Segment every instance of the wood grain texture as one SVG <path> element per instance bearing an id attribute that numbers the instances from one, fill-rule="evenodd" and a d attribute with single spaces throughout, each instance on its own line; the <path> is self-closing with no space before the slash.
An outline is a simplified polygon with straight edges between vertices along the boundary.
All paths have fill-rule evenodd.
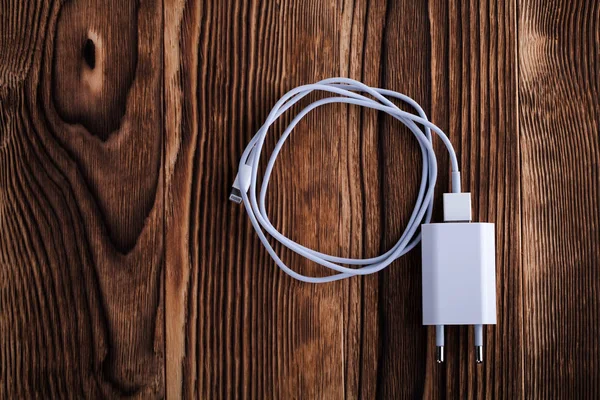
<path id="1" fill-rule="evenodd" d="M 164 392 L 164 326 L 163 267 L 164 189 L 162 169 L 162 5 L 161 1 L 93 2 L 5 1 L 1 3 L 0 72 L 0 398 L 44 398 L 161 397 Z"/>
<path id="2" fill-rule="evenodd" d="M 519 43 L 519 114 L 522 149 L 522 179 L 524 300 L 526 311 L 523 328 L 525 333 L 525 394 L 529 397 L 552 398 L 598 398 L 600 391 L 600 137 L 600 5 L 594 1 L 548 2 L 521 0 L 519 23 L 520 30 Z"/>
<path id="3" fill-rule="evenodd" d="M 168 193 L 166 303 L 168 393 L 170 397 L 231 398 L 305 398 L 520 397 L 523 393 L 523 319 L 520 235 L 520 166 L 517 116 L 516 3 L 444 2 L 315 1 L 247 2 L 231 0 L 224 4 L 211 1 L 175 1 L 165 8 L 165 49 L 166 65 L 167 189 Z M 452 134 L 465 172 L 463 184 L 476 195 L 475 216 L 498 223 L 498 230 L 499 328 L 487 330 L 487 364 L 476 369 L 472 355 L 473 337 L 467 329 L 450 330 L 447 338 L 450 362 L 441 368 L 433 363 L 434 335 L 421 327 L 420 256 L 415 250 L 382 274 L 319 286 L 300 284 L 279 271 L 262 248 L 242 210 L 226 201 L 241 151 L 279 97 L 297 85 L 340 74 L 408 93 L 432 112 L 434 121 Z M 418 146 L 405 128 L 373 112 L 340 105 L 314 111 L 300 124 L 276 165 L 267 207 L 276 226 L 291 238 L 324 251 L 355 256 L 374 256 L 393 244 L 407 221 L 417 191 L 419 157 Z M 283 250 L 284 261 L 304 272 L 320 273 L 317 267 Z M 439 189 L 448 187 L 448 170 L 441 169 Z M 447 165 L 448 156 L 440 156 L 440 165 Z M 281 129 L 290 119 L 289 115 L 275 129 Z"/>
<path id="4" fill-rule="evenodd" d="M 376 380 L 376 346 L 360 351 L 363 329 L 361 310 L 375 327 L 376 303 L 373 297 L 363 303 L 360 294 L 365 284 L 375 294 L 377 277 L 322 286 L 299 285 L 276 271 L 261 248 L 240 209 L 226 201 L 240 151 L 282 92 L 301 83 L 334 75 L 360 74 L 364 64 L 373 71 L 371 82 L 377 83 L 376 59 L 362 58 L 363 40 L 371 41 L 368 52 L 381 47 L 381 33 L 371 31 L 367 40 L 368 20 L 375 26 L 383 24 L 384 3 L 374 4 L 368 18 L 366 5 L 345 4 L 343 13 L 335 3 L 307 2 L 231 2 L 224 4 L 213 2 L 173 2 L 168 13 L 165 43 L 174 58 L 182 60 L 182 69 L 177 61 L 166 71 L 167 131 L 167 186 L 173 205 L 167 218 L 167 353 L 168 394 L 173 397 L 197 395 L 202 398 L 254 397 L 259 398 L 338 398 L 346 392 L 353 397 L 362 390 L 372 398 Z M 273 179 L 285 198 L 271 197 L 273 217 L 285 232 L 311 245 L 342 254 L 379 251 L 378 237 L 366 241 L 364 224 L 380 224 L 376 187 L 361 188 L 361 170 L 368 167 L 376 174 L 375 114 L 365 119 L 364 149 L 359 141 L 360 111 L 341 108 L 316 112 L 308 118 L 314 129 L 304 122 L 296 134 L 310 138 L 297 142 L 299 152 L 286 151 Z M 315 268 L 288 253 L 285 260 L 308 271 Z M 285 174 L 292 165 L 299 173 L 296 186 Z M 374 200 L 370 208 L 361 206 L 368 194 Z M 325 119 L 328 111 L 341 113 L 339 118 Z M 355 367 L 363 362 L 372 367 L 367 372 Z M 347 132 L 347 136 L 323 135 L 327 132 Z M 315 166 L 308 169 L 307 153 Z M 362 158 L 363 149 L 374 156 Z"/>
<path id="5" fill-rule="evenodd" d="M 486 0 L 413 2 L 408 0 L 171 0 L 91 1 L 0 0 L 0 398 L 208 398 L 305 399 L 372 398 L 597 398 L 600 391 L 600 208 L 600 6 L 595 1 Z M 485 331 L 485 364 L 474 364 L 473 334 L 467 327 L 446 330 L 447 364 L 434 364 L 434 332 L 421 326 L 421 275 L 419 250 L 414 250 L 380 274 L 323 285 L 300 284 L 279 271 L 260 244 L 242 208 L 227 201 L 241 152 L 280 96 L 295 86 L 333 76 L 349 76 L 371 85 L 399 90 L 415 98 L 454 142 L 463 174 L 463 187 L 473 193 L 475 218 L 496 223 L 498 325 Z M 416 197 L 420 160 L 418 146 L 408 130 L 386 116 L 349 106 L 331 105 L 308 114 L 284 148 L 273 173 L 267 207 L 275 227 L 295 240 L 325 252 L 356 257 L 375 256 L 390 247 L 402 232 Z M 440 167 L 436 206 L 449 183 L 448 158 L 441 143 L 435 142 Z M 304 273 L 323 274 L 320 268 L 277 246 L 285 262 Z M 280 132 L 292 118 L 288 114 L 273 129 Z M 442 218 L 438 205 L 433 218 Z"/>
<path id="6" fill-rule="evenodd" d="M 516 6 L 515 2 L 438 2 L 434 1 L 425 6 L 393 5 L 388 15 L 389 50 L 384 61 L 384 85 L 412 95 L 431 113 L 431 119 L 448 133 L 458 152 L 464 189 L 473 192 L 475 220 L 496 222 L 498 301 L 498 326 L 486 329 L 485 364 L 477 367 L 473 361 L 473 331 L 466 327 L 447 329 L 446 340 L 447 362 L 441 367 L 433 363 L 435 344 L 431 329 L 427 341 L 415 332 L 421 332 L 420 259 L 418 252 L 409 254 L 382 273 L 380 292 L 380 317 L 385 323 L 381 340 L 384 348 L 380 362 L 378 394 L 383 398 L 432 397 L 467 398 L 471 396 L 485 398 L 519 398 L 522 393 L 522 333 L 520 329 L 522 319 L 520 251 L 519 156 L 517 117 L 517 80 L 515 36 Z M 396 128 L 387 130 L 391 142 L 383 156 L 394 161 L 383 161 L 386 193 L 382 196 L 386 209 L 408 211 L 411 207 L 416 179 L 414 168 L 419 162 L 416 151 L 412 151 L 412 159 L 395 149 L 407 149 L 410 138 L 396 135 Z M 448 188 L 448 159 L 441 143 L 436 143 L 436 150 L 440 155 L 441 175 L 438 185 L 438 205 L 440 193 Z M 390 217 L 382 233 L 390 246 L 408 217 Z M 412 172 L 408 180 L 398 173 L 402 163 Z M 437 219 L 441 218 L 438 206 Z"/>

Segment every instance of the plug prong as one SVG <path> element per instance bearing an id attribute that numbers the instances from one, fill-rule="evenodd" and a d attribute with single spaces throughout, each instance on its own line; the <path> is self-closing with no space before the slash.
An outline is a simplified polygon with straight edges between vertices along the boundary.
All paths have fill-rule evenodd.
<path id="1" fill-rule="evenodd" d="M 483 325 L 479 324 L 474 326 L 475 330 L 475 338 L 476 358 L 476 362 L 479 364 L 483 363 Z"/>
<path id="2" fill-rule="evenodd" d="M 437 363 L 443 363 L 444 361 L 444 325 L 436 325 L 436 359 Z"/>
<path id="3" fill-rule="evenodd" d="M 439 365 L 440 364 L 444 362 L 444 346 L 436 346 L 436 361 Z"/>

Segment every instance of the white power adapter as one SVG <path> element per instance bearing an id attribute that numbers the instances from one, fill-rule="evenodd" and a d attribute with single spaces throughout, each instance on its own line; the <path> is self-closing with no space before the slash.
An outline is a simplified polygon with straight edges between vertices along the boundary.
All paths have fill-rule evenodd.
<path id="1" fill-rule="evenodd" d="M 495 267 L 495 252 L 494 223 L 471 223 L 471 204 L 470 193 L 445 193 L 444 198 L 444 223 L 422 224 L 422 249 L 423 325 L 436 325 L 436 358 L 439 363 L 444 362 L 444 325 L 473 325 L 475 329 L 476 362 L 483 363 L 483 324 L 496 324 Z"/>

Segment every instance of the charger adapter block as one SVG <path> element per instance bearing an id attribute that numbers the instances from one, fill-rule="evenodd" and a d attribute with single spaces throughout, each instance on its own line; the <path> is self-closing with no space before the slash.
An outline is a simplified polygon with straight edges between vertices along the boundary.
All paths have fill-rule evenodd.
<path id="1" fill-rule="evenodd" d="M 423 299 L 423 325 L 461 325 L 496 324 L 495 267 L 494 223 L 439 223 L 422 225 Z"/>
<path id="2" fill-rule="evenodd" d="M 482 324 L 496 324 L 495 256 L 494 223 L 449 222 L 449 223 L 422 224 L 422 251 L 423 325 L 437 325 L 436 331 L 437 361 L 443 363 L 443 325 L 475 325 L 475 341 L 478 363 L 483 362 L 483 353 Z"/>

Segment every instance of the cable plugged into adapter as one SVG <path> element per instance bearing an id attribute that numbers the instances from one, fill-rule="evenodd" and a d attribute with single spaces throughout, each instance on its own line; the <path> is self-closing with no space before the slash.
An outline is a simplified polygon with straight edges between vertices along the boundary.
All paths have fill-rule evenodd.
<path id="1" fill-rule="evenodd" d="M 423 325 L 436 325 L 436 358 L 438 363 L 444 362 L 444 326 L 449 325 L 474 325 L 476 358 L 477 363 L 483 363 L 483 325 L 496 323 L 495 268 L 495 250 L 494 223 L 471 223 L 471 193 L 445 193 L 443 197 L 444 207 L 444 223 L 431 223 L 422 225 L 422 264 L 423 306 Z"/>
<path id="2" fill-rule="evenodd" d="M 413 249 L 422 241 L 423 261 L 423 324 L 436 326 L 437 361 L 444 362 L 444 325 L 474 324 L 478 363 L 483 361 L 483 324 L 496 324 L 494 265 L 494 224 L 471 223 L 471 197 L 469 193 L 461 193 L 461 181 L 457 156 L 448 136 L 428 119 L 422 107 L 410 97 L 394 91 L 372 87 L 348 78 L 331 78 L 290 90 L 276 103 L 263 124 L 247 145 L 242 154 L 230 198 L 233 202 L 243 203 L 249 219 L 266 251 L 278 266 L 291 277 L 307 283 L 325 283 L 356 276 L 372 274 L 382 270 Z M 376 257 L 357 259 L 323 253 L 305 246 L 284 235 L 271 222 L 267 212 L 266 197 L 272 172 L 279 153 L 301 119 L 316 108 L 335 103 L 339 103 L 369 108 L 382 112 L 404 124 L 417 140 L 422 156 L 421 177 L 415 207 L 403 232 L 394 245 L 384 253 Z M 438 172 L 437 160 L 432 143 L 433 133 L 441 140 L 449 154 L 452 192 L 444 195 L 444 224 L 431 224 L 435 186 Z M 283 114 L 294 110 L 295 106 L 313 92 L 321 92 L 327 96 L 309 104 L 298 113 L 279 136 L 266 164 L 262 180 L 259 176 L 259 164 L 267 136 L 274 133 L 271 128 Z M 317 276 L 303 275 L 284 263 L 273 247 L 275 241 L 287 249 L 320 265 L 331 273 Z M 397 106 L 394 101 L 403 103 L 414 112 L 409 112 Z"/>

